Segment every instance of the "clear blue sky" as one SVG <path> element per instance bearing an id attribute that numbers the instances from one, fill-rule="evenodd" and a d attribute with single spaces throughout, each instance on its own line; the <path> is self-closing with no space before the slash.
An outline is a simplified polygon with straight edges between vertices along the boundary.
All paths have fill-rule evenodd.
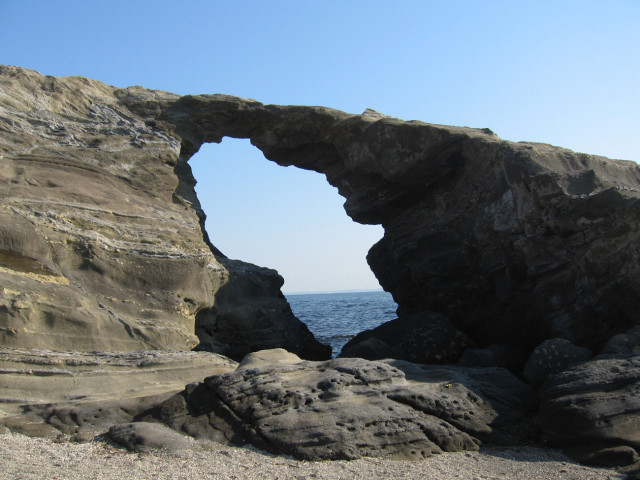
<path id="1" fill-rule="evenodd" d="M 358 114 L 369 107 L 393 116 L 443 124 L 489 127 L 504 139 L 540 141 L 613 158 L 640 160 L 640 0 L 419 0 L 326 0 L 126 1 L 0 0 L 0 63 L 28 67 L 49 75 L 82 75 L 123 87 L 136 84 L 182 94 L 223 93 L 253 98 L 265 103 L 323 105 Z M 213 243 L 229 256 L 278 269 L 285 279 L 284 292 L 378 288 L 364 260 L 368 248 L 383 234 L 380 227 L 354 225 L 342 210 L 342 200 L 320 174 L 275 166 L 246 142 L 227 139 L 220 145 L 206 145 L 192 160 Z"/>

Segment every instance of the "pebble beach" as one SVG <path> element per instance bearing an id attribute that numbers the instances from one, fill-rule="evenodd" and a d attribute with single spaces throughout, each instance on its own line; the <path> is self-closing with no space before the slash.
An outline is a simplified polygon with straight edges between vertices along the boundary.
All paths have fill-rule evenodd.
<path id="1" fill-rule="evenodd" d="M 121 480 L 246 480 L 285 480 L 340 479 L 347 480 L 370 479 L 398 479 L 443 480 L 459 479 L 478 480 L 541 480 L 623 480 L 626 476 L 613 470 L 593 468 L 574 463 L 558 451 L 533 447 L 487 448 L 480 451 L 440 454 L 421 462 L 399 461 L 369 458 L 352 461 L 326 461 L 318 462 L 298 461 L 291 458 L 266 454 L 256 450 L 212 443 L 196 447 L 192 450 L 175 455 L 160 452 L 144 453 L 131 453 L 105 442 L 79 443 L 27 437 L 19 434 L 5 433 L 0 436 L 0 480 Z"/>

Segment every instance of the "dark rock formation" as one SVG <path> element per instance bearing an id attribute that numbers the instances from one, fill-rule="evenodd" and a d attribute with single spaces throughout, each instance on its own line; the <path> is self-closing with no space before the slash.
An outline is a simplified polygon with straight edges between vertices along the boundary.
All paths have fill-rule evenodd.
<path id="1" fill-rule="evenodd" d="M 369 359 L 392 358 L 406 360 L 414 363 L 433 364 L 446 364 L 455 363 L 464 349 L 472 344 L 471 340 L 461 332 L 444 316 L 431 312 L 420 314 L 409 315 L 385 323 L 374 329 L 362 332 L 350 340 L 342 349 L 341 356 L 346 357 L 356 357 Z"/>
<path id="2" fill-rule="evenodd" d="M 545 341 L 535 349 L 525 365 L 523 372 L 523 377 L 529 384 L 538 386 L 544 382 L 549 375 L 560 372 L 564 370 L 571 365 L 586 361 L 594 355 L 588 348 L 575 346 L 567 340 L 562 338 L 553 338 Z"/>
<path id="3" fill-rule="evenodd" d="M 332 458 L 393 453 L 402 456 L 473 447 L 478 439 L 495 439 L 511 433 L 497 419 L 521 418 L 525 393 L 493 365 L 507 366 L 518 373 L 530 357 L 524 376 L 535 385 L 552 375 L 541 387 L 541 427 L 548 440 L 564 446 L 579 440 L 589 449 L 582 457 L 605 463 L 619 457 L 633 460 L 638 449 L 640 265 L 640 167 L 634 163 L 592 156 L 542 144 L 507 142 L 485 129 L 440 126 L 392 118 L 369 111 L 359 116 L 321 107 L 276 106 L 223 95 L 182 96 L 136 87 L 120 89 L 80 77 L 54 78 L 16 67 L 0 68 L 0 346 L 92 351 L 97 350 L 205 349 L 240 359 L 246 352 L 280 346 L 308 359 L 326 359 L 330 354 L 293 315 L 280 290 L 282 279 L 275 271 L 226 258 L 209 240 L 187 160 L 206 142 L 218 142 L 225 136 L 248 138 L 270 161 L 322 172 L 346 199 L 345 210 L 356 222 L 383 225 L 386 235 L 369 251 L 368 260 L 380 283 L 398 302 L 398 320 L 359 336 L 344 353 L 375 358 L 392 356 L 421 362 L 473 364 L 483 368 L 423 369 L 426 380 L 406 381 L 398 366 L 354 360 L 241 369 L 193 386 L 158 409 L 139 402 L 128 407 L 141 420 L 159 418 L 193 435 L 235 441 L 239 439 L 306 458 Z M 49 418 L 63 426 L 77 418 L 90 428 L 99 406 L 51 406 Z M 506 394 L 498 387 L 503 380 L 514 387 L 516 403 L 495 401 Z M 127 423 L 133 419 L 114 406 L 105 423 Z M 314 423 L 317 405 L 323 405 L 324 426 Z M 307 428 L 298 437 L 291 433 L 297 421 Z M 591 353 L 596 359 L 571 366 Z"/>
<path id="4" fill-rule="evenodd" d="M 205 142 L 218 142 L 225 136 L 248 138 L 273 162 L 322 172 L 346 199 L 345 210 L 357 222 L 384 225 L 385 237 L 369 251 L 368 261 L 383 287 L 394 295 L 400 316 L 434 311 L 444 315 L 479 346 L 510 343 L 529 352 L 546 339 L 560 336 L 598 353 L 608 338 L 636 326 L 640 297 L 640 269 L 637 250 L 640 184 L 640 167 L 632 162 L 616 161 L 542 144 L 503 142 L 489 130 L 441 126 L 370 115 L 352 115 L 321 107 L 276 106 L 220 95 L 175 97 L 134 87 L 116 92 L 122 104 L 141 116 L 155 120 L 180 137 L 184 161 Z"/>
<path id="5" fill-rule="evenodd" d="M 204 218 L 193 188 L 195 184 L 179 138 L 154 122 L 152 116 L 142 117 L 131 112 L 115 95 L 118 89 L 80 77 L 54 78 L 16 67 L 0 67 L 0 259 L 0 345 L 68 350 L 111 350 L 188 349 L 197 346 L 239 359 L 250 350 L 281 346 L 308 358 L 328 358 L 330 354 L 293 315 L 280 290 L 283 280 L 275 271 L 224 258 L 210 243 L 202 227 Z M 155 98 L 176 101 L 179 97 L 165 93 L 146 92 Z"/>
<path id="6" fill-rule="evenodd" d="M 636 355 L 640 355 L 640 324 L 634 328 L 626 332 L 618 334 L 610 338 L 603 348 L 603 353 L 608 354 Z"/>
<path id="7" fill-rule="evenodd" d="M 582 446 L 582 460 L 592 458 L 597 463 L 602 463 L 607 457 L 610 462 L 613 455 L 611 449 L 615 449 L 622 458 L 634 458 L 629 453 L 631 448 L 636 450 L 640 449 L 640 356 L 625 357 L 621 356 L 595 359 L 551 376 L 541 389 L 540 419 L 544 434 L 547 440 L 554 445 L 571 447 Z"/>
<path id="8" fill-rule="evenodd" d="M 526 360 L 523 355 L 523 352 L 514 345 L 493 344 L 483 348 L 469 348 L 464 351 L 458 363 L 462 366 L 491 367 L 499 367 L 506 368 L 513 372 L 520 372 Z"/>
<path id="9" fill-rule="evenodd" d="M 482 439 L 497 442 L 515 438 L 522 439 L 528 434 L 526 414 L 532 391 L 504 369 L 477 369 L 458 367 L 428 367 L 397 361 L 387 363 L 345 358 L 322 362 L 300 362 L 291 365 L 265 364 L 207 378 L 203 383 L 191 385 L 184 391 L 160 405 L 160 420 L 172 427 L 200 438 L 241 444 L 247 442 L 265 450 L 306 459 L 353 459 L 365 456 L 389 456 L 397 458 L 421 458 L 445 451 L 476 449 Z M 412 381 L 407 381 L 403 369 L 407 370 Z"/>

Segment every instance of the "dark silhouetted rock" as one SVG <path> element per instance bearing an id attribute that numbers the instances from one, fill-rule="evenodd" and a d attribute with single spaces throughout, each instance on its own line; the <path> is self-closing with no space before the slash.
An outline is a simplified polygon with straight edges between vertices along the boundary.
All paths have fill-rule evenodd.
<path id="1" fill-rule="evenodd" d="M 397 304 L 399 317 L 431 311 L 442 314 L 480 347 L 493 344 L 513 344 L 527 353 L 545 340 L 560 336 L 599 353 L 609 337 L 634 327 L 640 307 L 637 219 L 640 215 L 640 165 L 582 154 L 544 144 L 503 141 L 489 130 L 433 125 L 370 114 L 352 115 L 322 107 L 275 106 L 223 95 L 204 95 L 175 98 L 135 86 L 115 92 L 122 104 L 142 117 L 164 122 L 180 137 L 184 160 L 206 142 L 218 142 L 225 136 L 248 138 L 270 161 L 322 172 L 346 199 L 345 210 L 356 222 L 383 225 L 385 237 L 369 250 L 368 261 L 384 289 L 392 293 Z"/>
<path id="2" fill-rule="evenodd" d="M 540 420 L 544 435 L 548 441 L 557 446 L 575 446 L 592 447 L 592 453 L 596 453 L 605 448 L 631 447 L 637 450 L 640 446 L 640 356 L 626 357 L 597 358 L 570 368 L 550 377 L 541 389 Z"/>
<path id="3" fill-rule="evenodd" d="M 513 372 L 518 372 L 521 370 L 526 358 L 523 358 L 522 350 L 513 345 L 490 345 L 484 349 L 474 348 L 469 348 L 465 350 L 459 360 L 458 364 L 462 366 L 489 367 L 499 367 L 506 368 Z"/>
<path id="4" fill-rule="evenodd" d="M 640 456 L 634 448 L 628 446 L 608 447 L 599 448 L 596 444 L 589 446 L 579 446 L 566 448 L 565 451 L 571 458 L 583 464 L 596 465 L 604 467 L 618 467 L 636 464 L 640 461 Z"/>
<path id="5" fill-rule="evenodd" d="M 472 344 L 471 340 L 443 316 L 432 312 L 424 313 L 406 316 L 385 323 L 371 330 L 364 331 L 352 338 L 342 349 L 341 356 L 366 358 L 371 360 L 387 358 L 394 358 L 406 360 L 415 363 L 430 363 L 434 364 L 455 363 L 465 348 Z"/>
<path id="6" fill-rule="evenodd" d="M 271 361 L 208 378 L 201 384 L 192 384 L 183 392 L 164 402 L 160 408 L 160 420 L 172 427 L 200 438 L 241 444 L 247 442 L 265 450 L 307 459 L 352 459 L 364 456 L 389 456 L 397 458 L 421 458 L 445 451 L 476 449 L 481 440 L 501 441 L 513 434 L 522 439 L 519 429 L 526 420 L 527 405 L 532 391 L 504 369 L 474 369 L 458 367 L 426 367 L 399 361 L 381 362 L 344 358 L 323 362 L 300 362 L 288 365 Z M 408 370 L 411 380 L 407 381 L 403 368 Z"/>
<path id="7" fill-rule="evenodd" d="M 635 327 L 627 332 L 615 335 L 609 339 L 605 346 L 604 345 L 603 353 L 608 354 L 633 355 L 640 355 L 640 325 Z"/>
<path id="8" fill-rule="evenodd" d="M 568 340 L 561 338 L 553 338 L 545 341 L 534 349 L 524 368 L 523 375 L 524 379 L 529 383 L 533 385 L 539 385 L 543 383 L 549 375 L 560 372 L 571 365 L 585 361 L 593 356 L 593 352 L 586 348 L 574 345 Z"/>

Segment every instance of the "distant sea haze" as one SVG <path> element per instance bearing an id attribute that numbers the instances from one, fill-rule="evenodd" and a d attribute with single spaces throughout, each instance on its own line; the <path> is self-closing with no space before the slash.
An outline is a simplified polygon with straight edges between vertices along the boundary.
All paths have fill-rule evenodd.
<path id="1" fill-rule="evenodd" d="M 339 354 L 342 348 L 353 336 L 362 331 L 373 328 L 396 317 L 397 306 L 390 294 L 383 291 L 351 291 L 347 292 L 325 293 L 285 294 L 295 316 L 305 323 L 320 342 L 332 346 L 334 358 Z"/>

